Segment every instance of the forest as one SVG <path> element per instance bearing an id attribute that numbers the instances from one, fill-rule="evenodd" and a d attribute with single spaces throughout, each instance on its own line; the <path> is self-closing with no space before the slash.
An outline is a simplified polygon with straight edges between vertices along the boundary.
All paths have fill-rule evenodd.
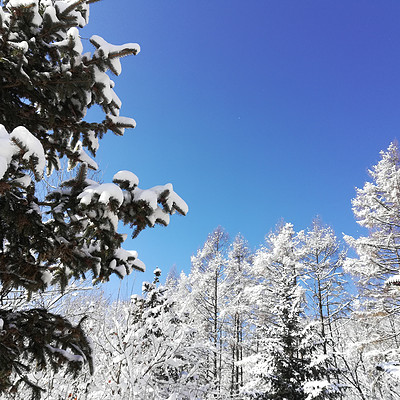
<path id="1" fill-rule="evenodd" d="M 143 282 L 142 295 L 134 295 L 129 299 L 110 302 L 100 290 L 76 281 L 62 294 L 53 289 L 35 294 L 29 302 L 14 290 L 6 301 L 15 309 L 40 308 L 65 316 L 74 323 L 80 324 L 83 316 L 87 317 L 83 325 L 91 340 L 95 357 L 95 373 L 80 372 L 73 378 L 65 376 L 67 369 L 33 371 L 28 375 L 29 385 L 9 398 L 22 399 L 28 395 L 25 391 L 33 385 L 46 390 L 41 398 L 50 399 L 340 399 L 399 399 L 398 386 L 400 378 L 398 316 L 398 243 L 397 220 L 400 208 L 398 179 L 400 175 L 399 148 L 393 143 L 370 172 L 371 178 L 353 200 L 354 213 L 359 224 L 368 229 L 369 235 L 360 238 L 346 237 L 344 243 L 338 240 L 332 229 L 316 217 L 308 230 L 295 232 L 292 225 L 282 221 L 266 237 L 264 245 L 254 252 L 250 251 L 245 239 L 239 235 L 231 241 L 221 226 L 210 234 L 203 246 L 192 258 L 190 274 L 170 272 L 164 285 L 160 285 L 161 269 L 155 269 L 153 282 Z M 71 353 L 64 349 L 63 356 L 72 361 L 84 362 Z"/>
<path id="2" fill-rule="evenodd" d="M 172 214 L 187 215 L 189 207 L 169 183 L 141 190 L 137 175 L 125 169 L 114 174 L 111 182 L 102 182 L 94 171 L 100 169 L 95 160 L 100 140 L 111 132 L 118 136 L 137 125 L 134 119 L 120 115 L 121 104 L 111 77 L 121 74 L 121 57 L 140 54 L 139 44 L 112 45 L 96 34 L 89 38 L 93 53 L 84 51 L 80 30 L 88 23 L 90 4 L 97 0 L 2 0 L 0 10 L 0 237 L 0 399 L 94 400 L 109 399 L 137 400 L 239 399 L 244 400 L 400 399 L 399 321 L 400 251 L 400 149 L 396 140 L 380 153 L 380 161 L 369 169 L 369 180 L 356 192 L 351 204 L 361 235 L 340 237 L 317 215 L 308 229 L 295 231 L 293 224 L 282 220 L 266 234 L 264 243 L 253 251 L 241 234 L 231 239 L 222 226 L 215 229 L 192 257 L 190 272 L 171 271 L 166 276 L 156 267 L 152 282 L 143 282 L 142 293 L 114 301 L 104 294 L 101 285 L 115 275 L 122 279 L 134 271 L 146 270 L 136 251 L 123 249 L 127 235 L 119 232 L 121 226 L 129 226 L 133 240 L 145 229 L 169 224 Z M 91 120 L 90 107 L 97 107 L 104 115 L 100 122 Z"/>

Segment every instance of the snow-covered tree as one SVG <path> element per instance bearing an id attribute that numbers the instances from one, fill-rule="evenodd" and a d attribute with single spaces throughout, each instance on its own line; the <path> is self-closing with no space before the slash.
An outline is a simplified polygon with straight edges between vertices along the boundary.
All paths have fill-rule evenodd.
<path id="1" fill-rule="evenodd" d="M 224 303 L 225 325 L 225 332 L 226 340 L 229 346 L 230 361 L 228 357 L 228 364 L 230 364 L 231 374 L 229 393 L 230 398 L 240 398 L 240 389 L 244 384 L 246 378 L 243 364 L 241 362 L 248 354 L 247 348 L 253 332 L 253 325 L 252 316 L 253 306 L 246 294 L 246 289 L 254 284 L 252 270 L 252 255 L 244 238 L 239 234 L 234 240 L 229 251 L 224 272 L 225 276 L 226 294 Z"/>
<path id="2" fill-rule="evenodd" d="M 243 391 L 249 399 L 291 399 L 296 400 L 333 398 L 337 393 L 334 386 L 329 381 L 329 372 L 325 365 L 318 335 L 312 324 L 305 322 L 302 304 L 303 292 L 299 284 L 299 278 L 303 271 L 297 252 L 298 240 L 291 224 L 283 224 L 276 233 L 271 233 L 267 238 L 267 246 L 263 247 L 255 254 L 254 269 L 263 287 L 262 296 L 258 301 L 260 316 L 258 324 L 258 351 L 246 360 L 250 365 L 250 374 L 252 378 L 244 387 Z"/>
<path id="3" fill-rule="evenodd" d="M 339 321 L 349 313 L 351 301 L 346 289 L 346 281 L 342 267 L 346 256 L 346 252 L 341 247 L 331 227 L 324 225 L 320 218 L 314 218 L 311 229 L 299 232 L 298 236 L 300 240 L 299 253 L 299 258 L 304 270 L 302 282 L 306 291 L 307 305 L 306 303 L 307 316 L 313 318 L 318 324 L 318 328 L 322 344 L 323 353 L 327 358 L 327 364 L 336 371 L 336 380 L 339 380 L 338 362 L 335 349 L 336 343 L 339 339 Z"/>
<path id="4" fill-rule="evenodd" d="M 346 387 L 343 398 L 347 400 L 362 400 L 377 399 L 400 400 L 399 339 L 399 335 L 393 332 L 393 327 L 400 323 L 398 315 L 388 319 L 386 313 L 378 312 L 373 309 L 369 311 L 361 302 L 355 300 L 354 309 L 351 316 L 346 323 L 339 326 L 340 338 L 336 344 L 337 358 L 339 362 L 340 380 Z"/>
<path id="5" fill-rule="evenodd" d="M 357 239 L 349 236 L 345 237 L 347 241 L 357 252 L 358 258 L 349 258 L 346 262 L 347 270 L 360 278 L 360 284 L 371 291 L 371 295 L 378 293 L 383 295 L 385 281 L 388 286 L 397 284 L 397 280 L 400 276 L 400 256 L 399 252 L 400 244 L 400 156 L 398 144 L 393 141 L 386 151 L 381 152 L 381 160 L 369 172 L 372 182 L 366 182 L 362 189 L 357 189 L 357 193 L 352 202 L 353 210 L 357 223 L 368 230 L 368 234 Z"/>
<path id="6" fill-rule="evenodd" d="M 352 303 L 356 306 L 344 324 L 337 325 L 339 335 L 335 340 L 334 357 L 341 373 L 338 377 L 347 387 L 344 399 L 366 399 L 375 398 L 396 399 L 400 398 L 399 383 L 399 371 L 400 347 L 398 285 L 399 279 L 400 217 L 400 155 L 398 145 L 395 141 L 386 150 L 381 152 L 381 159 L 369 172 L 371 179 L 361 189 L 357 189 L 356 196 L 352 202 L 354 214 L 359 225 L 365 229 L 365 235 L 358 238 L 345 236 L 346 241 L 356 251 L 356 257 L 347 258 L 344 263 L 345 269 L 358 279 L 358 285 L 361 291 L 361 297 Z M 345 296 L 340 295 L 339 300 L 343 305 Z"/>
<path id="7" fill-rule="evenodd" d="M 34 292 L 29 300 L 26 293 L 12 293 L 12 298 L 8 303 L 11 307 L 15 302 L 16 308 L 13 308 L 14 312 L 21 310 L 28 310 L 34 307 L 46 310 L 53 313 L 67 317 L 69 321 L 73 324 L 79 323 L 83 317 L 90 315 L 92 317 L 84 319 L 85 331 L 88 331 L 89 323 L 94 315 L 100 310 L 104 310 L 109 306 L 107 301 L 103 299 L 99 285 L 96 288 L 88 286 L 86 281 L 80 281 L 70 282 L 63 294 L 56 288 L 51 288 L 43 292 Z M 74 376 L 70 376 L 66 380 L 67 365 L 61 366 L 56 371 L 51 368 L 41 369 L 32 368 L 27 374 L 29 381 L 34 384 L 43 389 L 41 400 L 48 400 L 74 398 L 76 393 L 87 393 L 89 389 L 91 380 L 91 375 L 86 368 Z M 31 399 L 31 390 L 28 385 L 18 387 L 17 391 L 13 390 L 0 394 L 0 399 L 21 400 Z M 93 346 L 92 341 L 90 341 L 92 348 Z"/>
<path id="8" fill-rule="evenodd" d="M 59 285 L 63 291 L 71 277 L 85 278 L 89 272 L 97 282 L 106 280 L 114 273 L 122 277 L 134 269 L 143 270 L 144 266 L 134 251 L 121 249 L 125 236 L 117 232 L 118 220 L 133 227 L 135 236 L 146 227 L 151 227 L 158 223 L 167 226 L 170 213 L 187 213 L 187 206 L 169 184 L 145 190 L 139 189 L 137 177 L 131 172 L 121 171 L 114 175 L 113 183 L 99 183 L 87 178 L 87 168 L 97 169 L 97 164 L 88 154 L 95 156 L 99 141 L 108 130 L 122 136 L 125 128 L 134 128 L 134 119 L 120 116 L 121 102 L 114 90 L 114 83 L 108 74 L 120 75 L 121 71 L 120 57 L 137 54 L 141 48 L 136 44 L 112 45 L 96 34 L 89 39 L 95 51 L 84 53 L 79 31 L 88 23 L 89 5 L 97 0 L 3 0 L 0 9 L 0 78 L 1 82 L 0 151 L 0 296 L 5 296 L 12 290 L 23 289 L 34 293 L 52 285 Z M 65 318 L 41 308 L 16 312 L 2 307 L 0 311 L 0 391 L 15 390 L 20 383 L 28 384 L 38 397 L 41 389 L 27 378 L 29 369 L 50 367 L 56 370 L 67 363 L 67 369 L 76 374 L 85 362 L 92 370 L 92 349 L 80 323 L 72 324 Z M 37 183 L 42 179 L 46 168 L 48 173 L 59 168 L 61 157 L 66 157 L 71 168 L 78 165 L 79 171 L 76 176 L 49 193 L 44 200 L 38 200 Z M 86 117 L 87 109 L 98 104 L 105 114 L 101 122 L 89 121 Z"/>
<path id="9" fill-rule="evenodd" d="M 400 281 L 400 156 L 398 144 L 393 141 L 386 151 L 380 151 L 381 159 L 369 172 L 372 181 L 366 183 L 362 189 L 357 189 L 356 196 L 352 202 L 354 214 L 359 225 L 367 230 L 366 235 L 358 238 L 346 236 L 346 240 L 356 251 L 358 257 L 348 258 L 345 263 L 346 270 L 358 278 L 362 296 L 362 302 L 356 315 L 358 320 L 368 327 L 369 334 L 364 337 L 362 349 L 374 349 L 375 355 L 375 365 L 362 363 L 363 367 L 370 371 L 383 365 L 397 364 L 400 356 L 398 339 L 400 335 L 398 323 L 400 309 L 398 285 Z M 390 376 L 380 373 L 375 388 L 381 386 L 390 381 Z M 361 350 L 359 354 L 366 360 L 365 354 Z M 379 370 L 384 373 L 385 368 Z"/>
<path id="10" fill-rule="evenodd" d="M 177 302 L 178 297 L 165 286 L 159 285 L 160 269 L 156 268 L 154 281 L 143 283 L 143 296 L 133 295 L 129 301 L 118 301 L 111 303 L 104 298 L 100 291 L 93 291 L 84 296 L 68 296 L 69 301 L 62 301 L 60 312 L 66 314 L 75 320 L 82 314 L 89 315 L 84 324 L 92 339 L 97 369 L 91 377 L 85 370 L 74 379 L 65 379 L 64 374 L 57 374 L 50 370 L 38 371 L 30 374 L 31 381 L 44 387 L 46 391 L 41 398 L 48 400 L 65 399 L 106 400 L 110 399 L 131 400 L 143 399 L 154 400 L 185 400 L 204 397 L 207 389 L 204 385 L 204 380 L 199 373 L 198 363 L 202 361 L 201 350 L 195 342 L 196 331 L 190 324 L 190 318 L 185 303 Z M 24 400 L 29 394 L 25 389 L 13 395 L 7 394 L 7 398 L 14 400 Z"/>
<path id="11" fill-rule="evenodd" d="M 151 283 L 147 282 L 143 283 L 143 296 L 134 295 L 129 302 L 121 302 L 113 304 L 107 311 L 104 316 L 95 322 L 96 332 L 93 338 L 97 354 L 100 360 L 98 368 L 94 376 L 91 390 L 88 399 L 107 399 L 111 398 L 128 400 L 141 399 L 167 399 L 174 395 L 175 400 L 193 398 L 202 394 L 201 382 L 198 381 L 196 347 L 190 339 L 195 333 L 187 322 L 187 314 L 180 304 L 175 303 L 174 298 L 165 287 L 158 284 L 161 271 L 157 267 L 155 271 L 155 280 Z"/>
<path id="12" fill-rule="evenodd" d="M 188 281 L 194 319 L 197 326 L 201 327 L 204 337 L 204 345 L 209 346 L 211 351 L 207 355 L 207 359 L 204 365 L 205 369 L 205 374 L 211 385 L 209 391 L 210 398 L 218 398 L 221 394 L 225 366 L 223 354 L 224 340 L 224 316 L 222 313 L 226 291 L 226 286 L 224 284 L 225 251 L 228 244 L 228 236 L 222 228 L 218 227 L 214 232 L 209 235 L 204 245 L 191 260 L 192 266 Z"/>

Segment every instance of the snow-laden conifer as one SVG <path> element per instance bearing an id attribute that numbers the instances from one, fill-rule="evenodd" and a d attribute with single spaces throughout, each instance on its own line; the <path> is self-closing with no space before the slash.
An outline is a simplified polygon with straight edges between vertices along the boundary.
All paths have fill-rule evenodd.
<path id="1" fill-rule="evenodd" d="M 139 188 L 137 176 L 125 171 L 116 174 L 113 182 L 101 184 L 87 178 L 87 168 L 96 169 L 97 165 L 93 158 L 99 146 L 99 141 L 108 130 L 122 136 L 125 129 L 135 127 L 135 120 L 119 115 L 122 104 L 115 91 L 115 84 L 109 74 L 119 75 L 121 71 L 120 59 L 125 56 L 139 54 L 140 46 L 133 43 L 113 45 L 96 35 L 90 37 L 93 52 L 84 52 L 80 31 L 88 22 L 90 4 L 97 0 L 3 0 L 0 9 L 0 217 L 0 296 L 4 299 L 11 290 L 20 289 L 35 292 L 57 284 L 64 290 L 70 278 L 86 278 L 89 273 L 98 282 L 108 280 L 112 273 L 122 277 L 134 269 L 142 271 L 144 267 L 136 252 L 121 249 L 125 237 L 117 231 L 119 221 L 134 227 L 134 236 L 147 227 L 152 227 L 157 223 L 167 226 L 170 214 L 187 212 L 187 205 L 174 191 L 171 183 L 145 190 Z M 1 326 L 0 347 L 0 392 L 10 389 L 15 390 L 19 384 L 29 384 L 38 397 L 41 389 L 28 379 L 28 372 L 33 368 L 44 368 L 49 366 L 57 370 L 65 362 L 74 374 L 86 363 L 92 368 L 92 349 L 82 329 L 82 324 L 72 325 L 64 318 L 41 309 L 25 310 L 17 313 L 3 307 L 0 311 Z M 63 157 L 68 160 L 70 168 L 78 167 L 78 172 L 74 178 L 68 180 L 39 200 L 37 185 L 45 174 L 59 168 Z M 92 121 L 86 116 L 88 108 L 98 104 L 105 115 L 102 121 Z"/>
<path id="2" fill-rule="evenodd" d="M 298 245 L 298 239 L 291 224 L 283 224 L 276 233 L 271 233 L 267 238 L 267 246 L 263 247 L 256 253 L 254 261 L 254 269 L 260 284 L 259 297 L 257 302 L 259 318 L 257 325 L 258 348 L 254 355 L 249 357 L 245 361 L 249 366 L 251 377 L 242 390 L 247 398 L 260 400 L 269 399 L 286 399 L 301 400 L 334 398 L 337 394 L 335 385 L 330 383 L 330 374 L 325 365 L 325 357 L 320 350 L 320 341 L 313 324 L 305 320 L 302 304 L 303 300 L 303 291 L 299 284 L 299 278 L 302 272 L 302 266 L 299 262 Z"/>

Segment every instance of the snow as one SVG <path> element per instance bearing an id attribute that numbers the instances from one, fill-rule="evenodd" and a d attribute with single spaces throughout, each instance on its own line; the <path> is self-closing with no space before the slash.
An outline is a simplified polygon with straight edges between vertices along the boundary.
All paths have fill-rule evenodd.
<path id="1" fill-rule="evenodd" d="M 19 126 L 14 129 L 10 135 L 11 140 L 21 143 L 26 150 L 23 159 L 28 160 L 32 157 L 37 158 L 37 165 L 35 165 L 35 169 L 38 176 L 43 176 L 45 165 L 45 155 L 44 150 L 40 141 L 34 136 L 23 126 Z"/>
<path id="2" fill-rule="evenodd" d="M 114 256 L 115 257 L 119 259 L 124 261 L 128 261 L 130 259 L 135 259 L 139 256 L 138 255 L 137 251 L 131 250 L 130 251 L 120 248 L 115 251 Z"/>
<path id="3" fill-rule="evenodd" d="M 96 189 L 96 193 L 100 194 L 99 202 L 104 204 L 108 204 L 110 200 L 111 199 L 115 199 L 118 201 L 119 205 L 121 205 L 123 201 L 123 194 L 120 188 L 114 184 L 112 183 L 108 183 L 106 184 L 102 184 Z"/>
<path id="4" fill-rule="evenodd" d="M 79 153 L 79 157 L 78 155 L 80 161 L 83 162 L 87 163 L 88 166 L 93 169 L 96 170 L 98 169 L 98 164 L 84 151 L 83 146 L 81 141 L 78 141 L 74 151 L 75 152 Z"/>
<path id="5" fill-rule="evenodd" d="M 135 259 L 134 263 L 132 264 L 136 267 L 134 268 L 140 271 L 145 272 L 146 268 L 144 262 L 143 262 L 139 259 Z"/>
<path id="6" fill-rule="evenodd" d="M 51 44 L 52 46 L 57 47 L 70 47 L 70 46 L 71 41 L 73 45 L 72 50 L 80 56 L 83 50 L 83 46 L 79 35 L 79 29 L 75 27 L 71 27 L 67 32 L 67 37 L 63 40 L 59 42 L 55 42 Z"/>
<path id="7" fill-rule="evenodd" d="M 11 0 L 8 2 L 8 6 L 11 7 L 17 8 L 20 7 L 26 7 L 32 5 L 37 4 L 37 0 Z"/>
<path id="8" fill-rule="evenodd" d="M 91 103 L 92 99 L 92 92 L 89 90 L 87 90 L 83 92 L 85 96 L 85 101 L 86 105 L 89 105 Z M 93 132 L 94 133 L 93 131 L 89 131 L 89 133 Z"/>
<path id="9" fill-rule="evenodd" d="M 25 41 L 21 41 L 23 42 L 9 42 L 9 44 L 13 47 L 23 52 L 21 53 L 26 53 L 28 51 L 29 47 L 27 42 Z"/>
<path id="10" fill-rule="evenodd" d="M 127 274 L 125 266 L 120 265 L 114 268 L 114 269 L 121 277 L 125 277 Z"/>
<path id="11" fill-rule="evenodd" d="M 117 261 L 114 259 L 110 262 L 109 267 L 110 269 L 115 270 L 115 269 L 117 265 Z"/>
<path id="12" fill-rule="evenodd" d="M 328 388 L 332 386 L 327 380 L 322 380 L 318 381 L 314 381 L 306 382 L 304 385 L 304 390 L 305 394 L 308 394 L 306 400 L 310 400 L 317 397 L 322 393 Z"/>
<path id="13" fill-rule="evenodd" d="M 59 354 L 69 361 L 70 362 L 76 362 L 83 363 L 84 361 L 84 357 L 80 355 L 73 354 L 65 350 L 53 347 L 54 346 L 46 345 L 46 347 L 51 353 L 55 354 Z"/>
<path id="14" fill-rule="evenodd" d="M 87 24 L 88 20 L 84 18 L 83 17 L 81 13 L 73 10 L 69 13 L 75 18 L 76 18 L 77 22 L 77 24 L 79 27 L 83 27 Z"/>
<path id="15" fill-rule="evenodd" d="M 0 179 L 3 177 L 10 164 L 12 157 L 16 152 L 17 150 L 14 144 L 10 140 L 10 136 L 3 125 L 0 125 Z"/>
<path id="16" fill-rule="evenodd" d="M 13 181 L 23 187 L 27 188 L 31 183 L 31 177 L 28 175 L 24 175 L 23 177 L 16 179 Z"/>
<path id="17" fill-rule="evenodd" d="M 386 362 L 385 363 L 381 363 L 378 367 L 384 371 L 388 373 L 394 377 L 398 379 L 400 379 L 400 367 L 399 363 L 395 362 Z"/>
<path id="18" fill-rule="evenodd" d="M 75 27 L 73 27 L 69 29 L 67 33 L 68 37 L 73 40 L 74 45 L 73 49 L 76 53 L 81 54 L 83 50 L 83 46 L 79 35 L 79 30 Z"/>
<path id="19" fill-rule="evenodd" d="M 148 220 L 152 227 L 153 226 L 154 226 L 156 222 L 158 222 L 165 226 L 169 225 L 170 219 L 170 215 L 165 211 L 159 207 L 155 209 L 153 213 L 147 217 Z"/>
<path id="20" fill-rule="evenodd" d="M 188 212 L 188 206 L 184 200 L 173 190 L 173 186 L 170 182 L 168 184 L 156 186 L 145 191 L 151 191 L 155 193 L 157 197 L 164 192 L 168 192 L 168 195 L 166 197 L 166 202 L 169 209 L 173 209 L 175 207 L 182 212 L 183 215 L 186 215 Z M 149 193 L 141 193 L 139 198 L 143 199 L 152 200 L 153 196 Z M 156 207 L 151 207 L 154 209 Z M 155 203 L 150 203 L 153 204 Z"/>
<path id="21" fill-rule="evenodd" d="M 165 193 L 165 199 L 168 209 L 172 210 L 176 207 L 182 214 L 186 215 L 188 211 L 188 207 L 181 197 L 174 192 L 172 184 L 168 183 L 169 184 L 163 185 L 155 186 L 149 189 L 143 190 L 137 187 L 132 191 L 133 196 L 135 201 L 142 201 L 146 202 L 151 209 L 156 212 L 158 205 L 159 198 L 161 194 Z M 155 221 L 158 218 L 166 224 L 170 223 L 169 222 L 169 217 L 164 216 L 164 214 L 157 211 L 156 215 L 148 217 L 149 220 L 153 225 Z"/>
<path id="22" fill-rule="evenodd" d="M 57 8 L 59 13 L 63 13 L 70 4 L 67 4 L 69 3 L 63 0 L 59 0 L 61 1 L 56 1 L 54 2 L 54 6 Z"/>
<path id="23" fill-rule="evenodd" d="M 21 126 L 14 129 L 10 135 L 9 135 L 3 125 L 0 125 L 0 180 L 4 175 L 9 166 L 13 156 L 17 154 L 22 150 L 25 151 L 22 159 L 29 161 L 32 157 L 36 159 L 37 163 L 35 163 L 35 171 L 38 176 L 43 176 L 45 165 L 45 156 L 43 148 L 40 141 L 29 132 L 26 128 Z M 28 179 L 24 178 L 21 182 L 26 183 Z"/>
<path id="24" fill-rule="evenodd" d="M 157 208 L 157 203 L 158 197 L 157 195 L 158 193 L 152 189 L 143 190 L 135 187 L 134 192 L 134 197 L 136 201 L 143 201 L 147 203 L 150 208 L 154 210 Z"/>
<path id="25" fill-rule="evenodd" d="M 102 94 L 104 99 L 107 104 L 111 103 L 114 97 L 114 92 L 112 89 L 111 81 L 109 77 L 106 73 L 102 71 L 96 66 L 93 67 L 94 76 L 94 80 L 101 86 L 102 86 Z"/>
<path id="26" fill-rule="evenodd" d="M 129 54 L 138 54 L 140 51 L 140 46 L 136 43 L 129 43 L 122 45 L 113 45 L 104 40 L 103 38 L 97 35 L 93 35 L 90 39 L 90 41 L 97 49 L 93 57 L 98 57 L 109 60 L 112 72 L 116 75 L 120 75 L 122 71 L 121 64 L 119 58 Z"/>
<path id="27" fill-rule="evenodd" d="M 33 13 L 32 24 L 32 25 L 37 26 L 39 26 L 42 22 L 42 18 L 39 13 L 38 8 L 38 0 L 10 0 L 7 5 L 7 8 L 17 8 L 21 7 L 28 8 L 28 6 Z"/>
<path id="28" fill-rule="evenodd" d="M 98 150 L 99 146 L 98 138 L 96 136 L 95 132 L 91 130 L 88 132 L 87 138 L 90 143 L 90 147 L 95 151 Z M 91 96 L 91 92 L 88 91 L 88 92 Z M 89 99 L 88 103 L 88 105 L 90 101 Z"/>
<path id="29" fill-rule="evenodd" d="M 114 253 L 114 257 L 128 267 L 128 270 L 129 274 L 132 270 L 132 267 L 140 271 L 144 272 L 145 270 L 145 265 L 141 260 L 137 258 L 139 256 L 138 255 L 137 251 L 131 250 L 126 250 L 122 248 L 118 248 Z M 126 272 L 125 267 L 119 266 L 121 267 L 113 268 L 119 271 L 122 276 L 126 276 Z M 124 268 L 123 272 L 118 268 Z"/>
<path id="30" fill-rule="evenodd" d="M 133 172 L 125 170 L 122 170 L 115 174 L 113 178 L 113 181 L 117 183 L 118 182 L 129 182 L 129 187 L 130 189 L 134 189 L 139 184 L 139 180 L 138 178 Z"/>
<path id="31" fill-rule="evenodd" d="M 121 189 L 116 185 L 112 183 L 106 183 L 104 184 L 97 184 L 91 185 L 84 189 L 84 190 L 80 195 L 79 193 L 78 199 L 80 199 L 80 203 L 85 205 L 89 205 L 92 201 L 94 195 L 98 195 L 99 197 L 98 201 L 103 204 L 108 204 L 112 198 L 113 199 L 117 200 L 119 207 L 123 201 L 123 193 Z"/>
<path id="32" fill-rule="evenodd" d="M 119 116 L 114 116 L 110 114 L 107 114 L 107 116 L 114 124 L 118 126 L 122 126 L 126 127 L 135 128 L 136 126 L 136 121 L 132 118 L 125 117 Z"/>
<path id="33" fill-rule="evenodd" d="M 107 216 L 109 220 L 111 225 L 112 225 L 114 231 L 116 232 L 118 228 L 119 219 L 117 215 L 115 213 L 111 213 L 109 212 Z"/>
<path id="34" fill-rule="evenodd" d="M 41 278 L 43 282 L 45 285 L 46 286 L 50 285 L 51 282 L 53 278 L 53 276 L 49 271 L 45 270 L 46 271 L 42 271 L 42 275 Z"/>
<path id="35" fill-rule="evenodd" d="M 91 42 L 103 56 L 105 58 L 109 57 L 109 55 L 114 56 L 122 53 L 127 50 L 132 52 L 139 53 L 140 51 L 140 45 L 136 43 L 128 43 L 121 45 L 113 45 L 104 40 L 103 38 L 98 35 L 93 35 L 90 39 Z"/>
<path id="36" fill-rule="evenodd" d="M 43 14 L 43 18 L 47 15 L 49 16 L 53 24 L 54 23 L 58 23 L 59 21 L 58 16 L 57 18 L 55 7 L 51 5 L 48 5 L 46 8 L 44 13 Z"/>

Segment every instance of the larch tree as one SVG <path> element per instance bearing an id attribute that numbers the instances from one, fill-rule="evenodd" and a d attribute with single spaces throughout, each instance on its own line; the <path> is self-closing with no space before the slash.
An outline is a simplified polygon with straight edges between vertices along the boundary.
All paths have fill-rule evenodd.
<path id="1" fill-rule="evenodd" d="M 58 285 L 63 291 L 71 278 L 85 278 L 89 272 L 97 282 L 108 280 L 112 273 L 122 277 L 134 270 L 142 271 L 145 265 L 139 260 L 135 251 L 124 250 L 121 246 L 126 236 L 117 232 L 118 220 L 131 226 L 135 237 L 142 229 L 158 224 L 168 225 L 170 213 L 186 214 L 187 206 L 169 184 L 145 190 L 138 189 L 138 179 L 131 171 L 116 172 L 112 183 L 99 183 L 87 178 L 87 168 L 97 169 L 97 165 L 91 156 L 95 156 L 100 139 L 109 131 L 122 136 L 125 128 L 134 128 L 134 119 L 120 116 L 121 102 L 114 90 L 114 83 L 108 74 L 120 75 L 121 71 L 120 57 L 137 54 L 140 50 L 137 44 L 112 45 L 96 34 L 89 39 L 95 51 L 84 53 L 79 31 L 88 23 L 89 5 L 97 0 L 2 0 L 0 10 L 0 110 L 0 295 L 3 299 L 12 290 L 23 289 L 29 292 L 41 291 L 50 285 Z M 0 392 L 15 390 L 20 383 L 26 383 L 37 397 L 42 389 L 28 379 L 29 369 L 50 367 L 56 370 L 65 364 L 70 372 L 77 373 L 86 362 L 92 370 L 92 349 L 80 323 L 72 324 L 66 318 L 43 309 L 27 309 L 17 312 L 1 307 L 0 312 Z M 43 201 L 38 198 L 37 187 L 47 168 L 47 173 L 57 170 L 63 157 L 68 159 L 70 168 L 78 166 L 79 170 L 76 176 L 49 193 Z M 104 113 L 104 119 L 99 122 L 86 119 L 87 109 L 98 104 Z"/>
<path id="2" fill-rule="evenodd" d="M 400 152 L 397 142 L 392 142 L 386 151 L 380 151 L 381 160 L 368 172 L 372 180 L 365 183 L 362 189 L 357 189 L 356 196 L 352 201 L 354 215 L 358 224 L 366 230 L 365 235 L 358 238 L 345 236 L 346 241 L 356 252 L 356 257 L 346 259 L 345 266 L 346 270 L 357 278 L 362 297 L 362 302 L 356 314 L 358 323 L 368 327 L 369 333 L 364 340 L 364 349 L 374 348 L 375 355 L 374 360 L 362 364 L 363 370 L 373 370 L 380 380 L 374 387 L 382 387 L 389 385 L 397 366 L 400 352 L 400 334 L 398 326 L 400 307 L 398 292 L 400 276 Z M 360 392 L 357 378 L 355 388 Z M 377 372 L 387 371 L 386 375 Z M 365 359 L 364 352 L 359 352 Z"/>
<path id="3" fill-rule="evenodd" d="M 381 152 L 381 159 L 369 172 L 372 182 L 366 182 L 362 189 L 357 189 L 356 196 L 352 201 L 353 211 L 358 224 L 368 230 L 367 235 L 356 238 L 345 236 L 346 241 L 356 250 L 358 258 L 349 258 L 346 262 L 346 269 L 360 279 L 360 285 L 369 291 L 369 295 L 384 297 L 384 286 L 396 285 L 400 277 L 400 162 L 399 144 L 392 142 L 386 151 Z"/>
<path id="4" fill-rule="evenodd" d="M 301 279 L 306 290 L 306 307 L 308 316 L 318 321 L 319 334 L 321 338 L 323 354 L 327 357 L 326 362 L 335 372 L 339 381 L 338 363 L 335 348 L 339 338 L 339 320 L 349 314 L 351 301 L 346 289 L 347 283 L 342 268 L 346 255 L 346 251 L 342 249 L 331 227 L 323 224 L 320 218 L 314 218 L 311 229 L 299 232 L 298 236 L 300 241 L 299 250 L 299 260 L 303 266 L 304 273 Z"/>
<path id="5" fill-rule="evenodd" d="M 209 394 L 210 398 L 220 398 L 225 370 L 223 344 L 224 346 L 224 316 L 222 313 L 225 296 L 224 274 L 225 260 L 224 253 L 228 244 L 228 236 L 222 228 L 218 227 L 208 237 L 202 248 L 198 250 L 197 254 L 192 257 L 192 268 L 189 276 L 190 294 L 195 317 L 196 325 L 200 326 L 205 335 L 204 340 L 204 344 L 210 347 L 211 352 L 207 354 L 207 360 L 205 364 L 207 370 L 205 374 L 210 385 Z"/>
<path id="6" fill-rule="evenodd" d="M 245 239 L 240 235 L 235 237 L 229 251 L 224 272 L 225 276 L 226 291 L 224 311 L 226 315 L 226 340 L 229 346 L 231 354 L 230 361 L 231 377 L 230 381 L 229 396 L 233 399 L 240 398 L 240 389 L 244 384 L 246 378 L 243 364 L 240 363 L 248 354 L 247 347 L 253 331 L 252 316 L 253 306 L 246 294 L 246 289 L 253 284 L 252 263 L 252 254 Z"/>

